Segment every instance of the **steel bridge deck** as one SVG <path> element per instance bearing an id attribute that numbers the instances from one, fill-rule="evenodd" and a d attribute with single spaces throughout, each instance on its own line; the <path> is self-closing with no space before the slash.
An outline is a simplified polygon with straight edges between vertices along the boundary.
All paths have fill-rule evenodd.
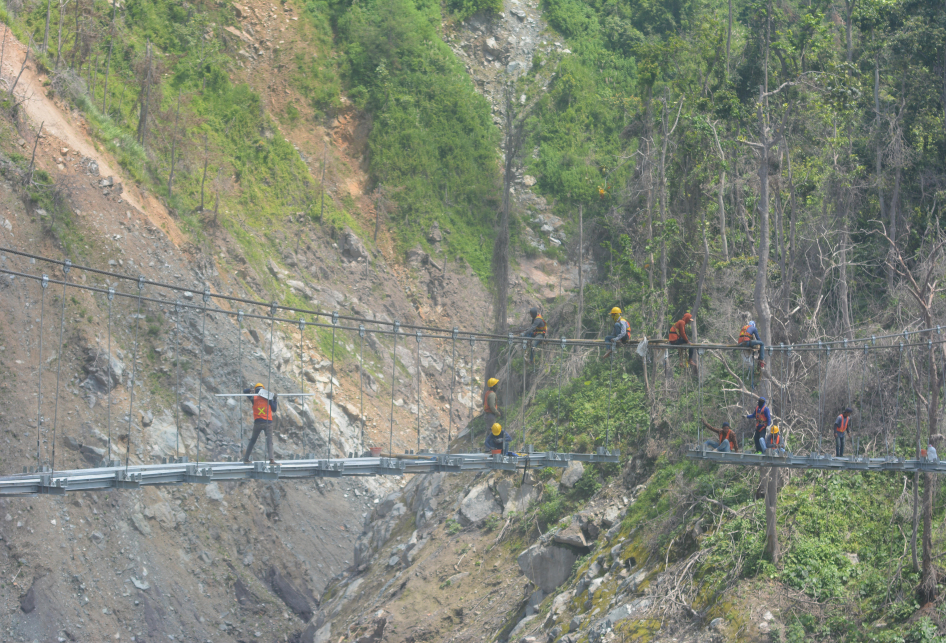
<path id="1" fill-rule="evenodd" d="M 43 471 L 0 477 L 0 497 L 30 496 L 39 494 L 62 495 L 67 492 L 103 489 L 135 489 L 151 485 L 174 485 L 248 479 L 279 480 L 413 474 L 499 470 L 514 471 L 527 468 L 566 467 L 569 461 L 600 463 L 617 463 L 620 457 L 619 451 L 599 448 L 595 453 L 583 454 L 548 452 L 531 452 L 507 455 L 422 453 L 403 457 L 370 457 L 327 459 L 296 459 L 279 461 L 274 465 L 259 461 L 246 464 L 239 462 L 187 462 L 186 457 L 164 464 L 104 467 L 51 472 Z"/>
<path id="2" fill-rule="evenodd" d="M 727 453 L 708 450 L 698 445 L 689 447 L 687 454 L 689 458 L 739 466 L 774 467 L 800 469 L 822 469 L 827 470 L 925 472 L 946 474 L 946 462 L 923 460 L 909 460 L 893 456 L 882 458 L 873 458 L 862 456 L 847 456 L 839 458 L 825 454 L 795 455 L 776 455 L 753 453 Z"/>

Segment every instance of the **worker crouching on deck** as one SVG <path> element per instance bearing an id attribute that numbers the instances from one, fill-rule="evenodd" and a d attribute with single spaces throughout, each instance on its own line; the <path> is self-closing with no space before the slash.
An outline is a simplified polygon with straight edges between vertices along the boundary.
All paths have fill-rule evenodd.
<path id="1" fill-rule="evenodd" d="M 759 366 L 760 370 L 765 368 L 764 353 L 765 346 L 758 333 L 756 325 L 754 321 L 749 321 L 748 324 L 742 327 L 738 340 L 739 345 L 744 346 L 751 349 L 757 347 L 759 348 Z"/>
<path id="2" fill-rule="evenodd" d="M 766 445 L 767 449 L 772 449 L 778 455 L 785 455 L 786 451 L 783 444 L 783 439 L 778 425 L 773 425 L 766 440 Z"/>
<path id="3" fill-rule="evenodd" d="M 722 422 L 722 429 L 717 429 L 704 420 L 703 421 L 704 426 L 709 430 L 717 434 L 718 440 L 705 440 L 704 445 L 709 449 L 721 452 L 738 452 L 738 443 L 735 435 L 728 422 Z"/>
<path id="4" fill-rule="evenodd" d="M 507 455 L 509 446 L 512 441 L 512 437 L 504 431 L 500 424 L 494 423 L 491 428 L 486 437 L 485 444 L 486 449 L 491 452 L 501 452 L 503 456 Z"/>
<path id="5" fill-rule="evenodd" d="M 244 464 L 249 464 L 251 454 L 261 431 L 265 431 L 267 453 L 270 464 L 276 464 L 273 454 L 273 413 L 277 408 L 277 395 L 272 393 L 272 400 L 259 395 L 264 386 L 259 382 L 253 387 L 244 389 L 243 394 L 256 393 L 251 399 L 254 418 L 253 432 L 248 444 L 243 460 Z"/>

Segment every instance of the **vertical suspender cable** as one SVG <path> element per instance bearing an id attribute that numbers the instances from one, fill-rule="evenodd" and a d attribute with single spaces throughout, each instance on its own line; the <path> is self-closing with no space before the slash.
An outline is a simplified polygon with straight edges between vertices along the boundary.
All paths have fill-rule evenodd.
<path id="1" fill-rule="evenodd" d="M 896 448 L 895 444 L 898 425 L 899 413 L 899 407 L 903 356 L 903 351 L 904 345 L 900 341 L 899 348 L 899 358 L 895 404 L 892 425 L 892 431 L 893 435 L 890 442 L 889 448 L 892 455 L 896 457 Z"/>
<path id="2" fill-rule="evenodd" d="M 329 407 L 329 425 L 327 451 L 328 452 L 327 459 L 331 458 L 332 421 L 332 417 L 334 398 L 334 375 L 335 335 L 336 327 L 338 320 L 338 312 L 334 311 L 332 317 L 332 332 L 331 355 L 331 360 L 329 384 L 330 384 Z"/>
<path id="3" fill-rule="evenodd" d="M 41 467 L 40 454 L 40 435 L 42 423 L 41 405 L 42 401 L 42 369 L 43 365 L 42 356 L 44 309 L 45 294 L 48 286 L 48 276 L 43 273 L 41 284 L 42 288 L 41 293 L 41 313 L 39 331 L 38 364 L 38 392 L 37 415 L 37 431 L 36 452 L 37 468 Z"/>
<path id="4" fill-rule="evenodd" d="M 475 337 L 471 334 L 469 339 L 470 345 L 470 370 L 469 374 L 470 388 L 470 410 L 468 426 L 471 439 L 471 447 L 475 444 L 474 439 L 474 432 L 472 422 L 475 407 L 474 396 L 473 362 L 474 356 L 473 352 L 475 341 Z"/>
<path id="5" fill-rule="evenodd" d="M 364 435 L 366 415 L 364 409 L 364 394 L 363 390 L 364 380 L 364 359 L 363 355 L 366 330 L 364 324 L 359 324 L 360 350 L 359 372 L 360 378 L 360 405 L 359 409 L 360 417 L 360 442 L 363 453 L 365 448 L 364 439 Z"/>
<path id="6" fill-rule="evenodd" d="M 400 327 L 400 322 L 395 319 L 393 328 L 394 332 L 394 338 L 392 354 L 392 368 L 391 391 L 391 395 L 389 439 L 389 455 L 393 455 L 393 430 L 394 400 L 396 392 L 396 366 L 397 356 L 396 352 L 397 344 L 397 339 Z"/>
<path id="7" fill-rule="evenodd" d="M 614 344 L 614 350 L 610 356 L 609 362 L 609 382 L 608 405 L 606 431 L 606 448 L 610 450 L 610 436 L 611 414 L 611 408 L 613 393 L 613 365 L 617 343 Z"/>
<path id="8" fill-rule="evenodd" d="M 456 377 L 456 343 L 459 332 L 458 327 L 454 327 L 452 333 L 452 369 L 451 394 L 449 408 L 448 433 L 445 452 L 449 454 L 450 443 L 452 432 L 452 420 L 453 404 L 455 395 Z"/>
<path id="9" fill-rule="evenodd" d="M 109 286 L 107 296 L 108 323 L 107 330 L 107 367 L 106 371 L 108 376 L 107 383 L 107 455 L 109 467 L 111 464 L 111 391 L 113 386 L 112 381 L 111 361 L 112 357 L 111 350 L 111 324 L 112 312 L 111 308 L 115 290 Z"/>
<path id="10" fill-rule="evenodd" d="M 266 389 L 271 392 L 272 364 L 272 359 L 274 340 L 274 332 L 275 318 L 277 310 L 277 304 L 274 300 L 270 305 L 271 325 L 270 342 L 269 349 L 268 368 L 267 385 Z"/>
<path id="11" fill-rule="evenodd" d="M 200 455 L 199 453 L 200 441 L 199 437 L 200 433 L 200 424 L 202 416 L 201 412 L 202 408 L 202 391 L 203 369 L 203 361 L 205 337 L 206 311 L 210 296 L 209 290 L 205 287 L 203 295 L 203 300 L 204 306 L 202 312 L 202 321 L 200 343 L 198 347 L 199 357 L 198 392 L 198 408 L 196 428 L 195 434 L 196 438 L 196 462 L 200 463 Z"/>
<path id="12" fill-rule="evenodd" d="M 503 399 L 503 405 L 507 405 L 511 402 L 510 383 L 512 376 L 512 367 L 511 369 L 513 346 L 513 334 L 509 332 L 507 340 L 507 365 L 505 381 L 505 391 L 506 393 Z M 486 430 L 489 431 L 490 427 L 486 427 Z"/>
<path id="13" fill-rule="evenodd" d="M 304 374 L 304 362 L 303 358 L 304 348 L 303 344 L 305 327 L 306 323 L 304 318 L 299 318 L 300 342 L 300 390 L 303 395 L 301 402 L 304 408 L 305 400 L 305 388 L 304 383 L 305 379 Z M 303 419 L 302 434 L 303 441 L 302 448 L 302 454 L 305 459 L 306 456 L 306 447 L 307 443 L 306 438 L 305 423 Z"/>
<path id="14" fill-rule="evenodd" d="M 244 391 L 245 382 L 242 369 L 242 326 L 244 315 L 243 310 L 238 310 L 237 314 L 238 324 L 238 362 L 239 384 L 237 390 Z M 240 446 L 239 453 L 241 457 L 244 451 L 244 421 L 242 407 L 239 411 L 240 423 Z M 305 430 L 303 422 L 303 431 Z"/>
<path id="15" fill-rule="evenodd" d="M 420 350 L 421 332 L 418 330 L 415 335 L 416 343 L 416 358 L 417 380 L 417 446 L 416 451 L 420 452 L 420 425 L 421 403 L 421 392 L 423 372 L 422 371 L 420 359 Z"/>
<path id="16" fill-rule="evenodd" d="M 176 448 L 177 456 L 180 457 L 180 349 L 182 344 L 182 340 L 180 328 L 180 317 L 182 313 L 182 304 L 178 299 L 175 303 L 175 317 L 177 344 L 175 351 L 175 370 L 176 374 L 175 397 Z M 242 448 L 242 417 L 241 419 L 241 450 Z"/>
<path id="17" fill-rule="evenodd" d="M 522 377 L 522 393 L 520 401 L 520 422 L 522 430 L 520 445 L 522 451 L 526 443 L 526 434 L 527 430 L 524 413 L 524 406 L 526 395 L 526 357 L 528 345 L 529 344 L 528 340 L 523 340 L 523 354 Z"/>
<path id="18" fill-rule="evenodd" d="M 62 349 L 64 325 L 66 287 L 71 261 L 67 259 L 63 266 L 63 281 L 59 343 L 57 355 L 56 391 L 54 409 L 54 417 L 51 454 L 51 470 L 54 474 L 55 468 L 55 452 L 57 432 L 58 412 L 62 358 Z"/>
<path id="19" fill-rule="evenodd" d="M 821 358 L 821 351 L 819 350 L 818 356 L 819 363 L 822 365 L 822 376 L 820 379 L 822 383 L 819 387 L 819 395 L 818 410 L 819 414 L 818 429 L 818 447 L 819 455 L 823 453 L 822 445 L 823 423 L 823 410 L 824 382 L 826 378 L 826 365 Z M 819 348 L 823 348 L 821 340 L 819 341 Z"/>
<path id="20" fill-rule="evenodd" d="M 138 347 L 138 334 L 140 323 L 140 315 L 142 291 L 144 286 L 145 276 L 139 276 L 138 283 L 138 295 L 137 310 L 135 318 L 135 328 L 132 371 L 132 376 L 130 381 L 129 400 L 128 429 L 128 440 L 127 444 L 125 468 L 127 472 L 131 447 L 132 424 L 134 397 L 134 389 L 136 381 L 136 374 Z"/>
<path id="21" fill-rule="evenodd" d="M 563 335 L 560 339 L 562 351 L 559 362 L 558 385 L 558 395 L 557 416 L 556 428 L 555 449 L 560 448 L 561 418 L 561 412 L 562 396 L 561 392 L 563 375 L 564 375 L 564 358 L 567 350 L 566 339 Z"/>

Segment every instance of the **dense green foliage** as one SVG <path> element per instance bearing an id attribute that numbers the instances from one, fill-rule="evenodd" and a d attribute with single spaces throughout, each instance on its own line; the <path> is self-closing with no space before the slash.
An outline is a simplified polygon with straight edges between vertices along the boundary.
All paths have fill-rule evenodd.
<path id="1" fill-rule="evenodd" d="M 441 19 L 439 3 L 398 0 L 375 0 L 364 3 L 338 2 L 334 7 L 340 40 L 346 55 L 345 73 L 353 100 L 372 115 L 373 125 L 369 139 L 372 179 L 376 184 L 389 188 L 398 207 L 394 217 L 402 245 L 425 244 L 430 225 L 436 220 L 451 233 L 447 237 L 448 252 L 465 257 L 481 277 L 487 277 L 492 249 L 492 223 L 495 217 L 498 193 L 496 148 L 499 134 L 493 126 L 487 101 L 477 93 L 469 76 L 437 32 Z"/>

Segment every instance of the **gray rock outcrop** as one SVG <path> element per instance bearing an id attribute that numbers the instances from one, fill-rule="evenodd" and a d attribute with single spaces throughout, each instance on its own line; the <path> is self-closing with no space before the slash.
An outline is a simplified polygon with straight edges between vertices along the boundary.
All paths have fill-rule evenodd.
<path id="1" fill-rule="evenodd" d="M 459 517 L 462 525 L 469 525 L 477 523 L 485 519 L 491 514 L 500 512 L 502 509 L 497 502 L 493 493 L 486 483 L 474 487 L 460 503 Z"/>
<path id="2" fill-rule="evenodd" d="M 546 544 L 539 542 L 518 555 L 517 561 L 521 570 L 537 587 L 547 594 L 551 593 L 566 581 L 571 574 L 572 567 L 579 556 L 576 552 L 571 549 L 553 544 Z"/>

